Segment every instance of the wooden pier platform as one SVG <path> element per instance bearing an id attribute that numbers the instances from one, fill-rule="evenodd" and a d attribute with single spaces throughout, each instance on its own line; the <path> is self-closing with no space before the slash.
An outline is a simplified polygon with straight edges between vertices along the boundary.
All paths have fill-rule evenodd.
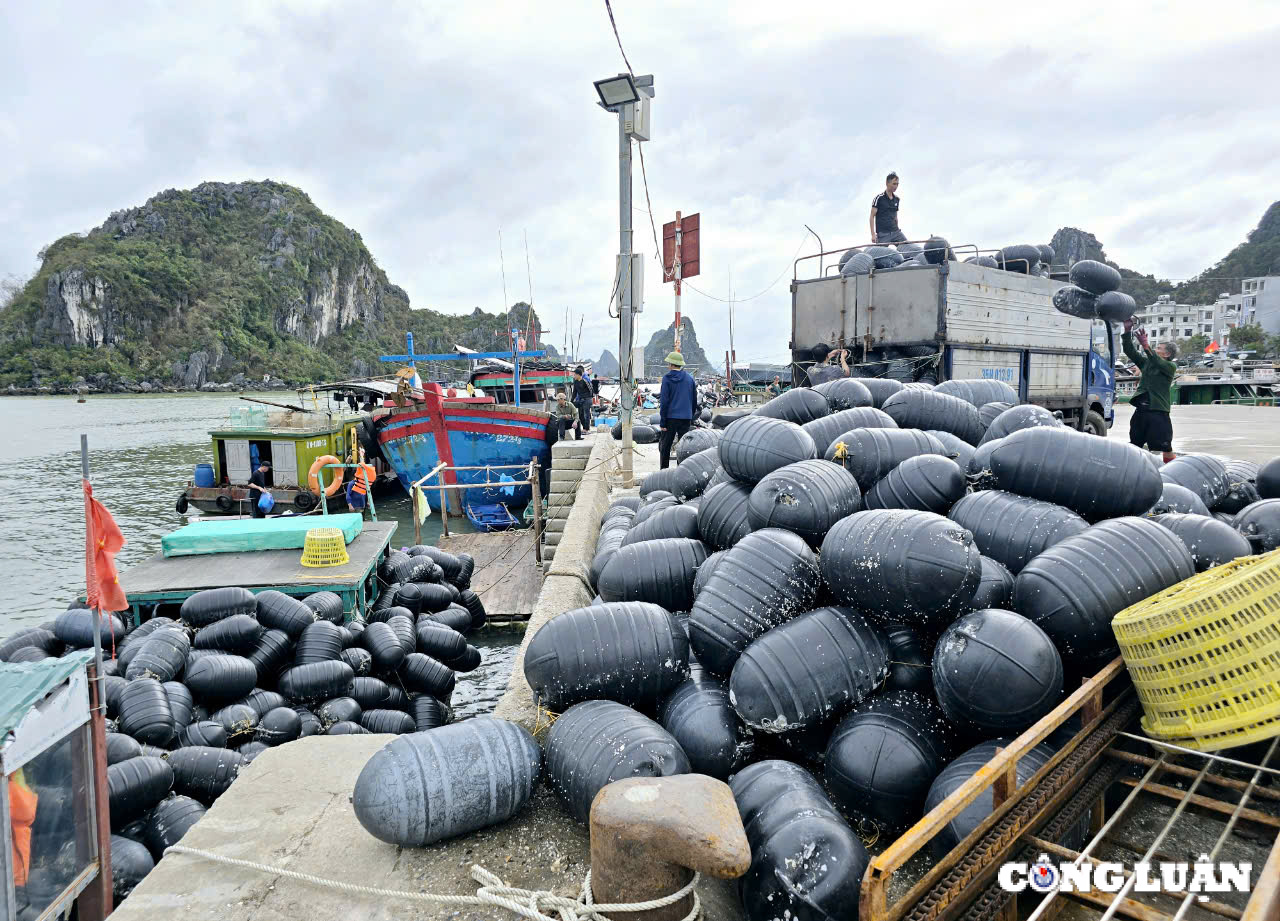
<path id="1" fill-rule="evenodd" d="M 441 536 L 436 543 L 439 548 L 456 554 L 465 552 L 474 558 L 475 566 L 471 588 L 480 597 L 491 623 L 526 622 L 531 616 L 542 585 L 542 573 L 536 563 L 531 528 L 500 532 L 455 534 L 448 537 Z"/>
<path id="2" fill-rule="evenodd" d="M 227 586 L 240 586 L 254 591 L 272 589 L 296 596 L 303 596 L 321 591 L 332 591 L 342 596 L 348 617 L 364 610 L 377 593 L 376 566 L 386 553 L 397 526 L 396 522 L 366 522 L 361 533 L 347 545 L 349 562 L 340 566 L 310 568 L 301 566 L 301 550 L 297 549 L 191 555 L 167 558 L 159 553 L 122 573 L 119 580 L 131 604 L 131 614 L 136 621 L 152 616 L 159 605 L 177 606 L 190 595 L 205 589 Z"/>

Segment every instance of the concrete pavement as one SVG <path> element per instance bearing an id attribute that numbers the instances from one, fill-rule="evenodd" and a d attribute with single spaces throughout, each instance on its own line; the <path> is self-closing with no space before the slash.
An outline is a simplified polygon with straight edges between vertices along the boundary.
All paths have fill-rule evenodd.
<path id="1" fill-rule="evenodd" d="M 1176 453 L 1208 453 L 1261 463 L 1280 455 L 1280 407 L 1260 407 L 1236 405 L 1201 405 L 1197 406 L 1173 406 L 1171 416 L 1174 432 L 1174 448 Z M 1115 421 L 1109 436 L 1128 441 L 1128 426 L 1134 410 L 1127 404 L 1118 404 L 1115 413 Z"/>

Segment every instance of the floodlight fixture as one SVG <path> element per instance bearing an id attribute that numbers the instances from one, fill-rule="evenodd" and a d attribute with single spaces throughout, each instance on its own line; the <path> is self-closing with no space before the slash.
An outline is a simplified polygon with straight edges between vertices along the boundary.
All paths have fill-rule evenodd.
<path id="1" fill-rule="evenodd" d="M 594 85 L 600 98 L 602 107 L 611 111 L 616 111 L 619 107 L 639 102 L 639 95 L 635 82 L 629 73 L 621 73 L 614 77 L 594 81 Z"/>

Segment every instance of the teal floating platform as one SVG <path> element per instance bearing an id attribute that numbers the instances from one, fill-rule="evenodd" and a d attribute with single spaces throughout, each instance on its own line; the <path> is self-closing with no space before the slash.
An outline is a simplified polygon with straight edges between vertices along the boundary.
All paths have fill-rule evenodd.
<path id="1" fill-rule="evenodd" d="M 160 552 L 121 573 L 120 581 L 130 603 L 129 616 L 135 624 L 157 614 L 176 617 L 182 602 L 197 591 L 225 586 L 240 586 L 256 592 L 271 588 L 299 598 L 320 591 L 332 591 L 342 597 L 347 618 L 362 616 L 378 592 L 377 565 L 387 555 L 397 524 L 393 521 L 365 523 L 361 532 L 347 544 L 348 563 L 331 567 L 311 568 L 301 566 L 302 550 L 298 547 L 167 557 Z M 314 526 L 337 526 L 337 520 L 352 517 L 344 514 L 303 518 Z M 236 523 L 224 520 L 207 526 L 213 531 Z"/>
<path id="2" fill-rule="evenodd" d="M 161 538 L 162 555 L 166 557 L 273 550 L 303 549 L 306 532 L 314 528 L 337 528 L 343 532 L 345 543 L 350 544 L 363 530 L 363 517 L 357 513 L 323 515 L 287 516 L 260 519 L 202 520 L 191 523 Z"/>

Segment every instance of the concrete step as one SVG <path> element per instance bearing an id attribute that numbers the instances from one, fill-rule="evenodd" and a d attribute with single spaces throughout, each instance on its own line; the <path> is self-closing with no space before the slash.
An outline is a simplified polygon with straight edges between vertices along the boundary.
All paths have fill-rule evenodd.
<path id="1" fill-rule="evenodd" d="M 569 441 L 571 442 L 558 442 L 552 446 L 552 457 L 554 461 L 563 457 L 589 457 L 593 446 L 587 441 L 579 442 Z"/>
<path id="2" fill-rule="evenodd" d="M 544 520 L 566 520 L 570 517 L 571 507 L 567 506 L 561 509 L 557 509 L 550 513 L 544 516 Z"/>
<path id="3" fill-rule="evenodd" d="M 555 488 L 555 484 L 568 482 L 575 483 L 579 482 L 584 475 L 582 470 L 569 469 L 557 467 L 553 467 L 550 476 L 553 492 Z"/>
<path id="4" fill-rule="evenodd" d="M 544 533 L 563 532 L 567 523 L 567 518 L 558 518 L 554 519 L 550 519 L 545 522 L 545 529 Z"/>
<path id="5" fill-rule="evenodd" d="M 560 541 L 562 536 L 562 532 L 552 532 L 548 531 L 544 536 L 544 547 L 556 547 Z"/>
<path id="6" fill-rule="evenodd" d="M 574 456 L 558 456 L 554 458 L 552 468 L 553 472 L 561 470 L 580 471 L 584 471 L 590 458 L 586 455 Z"/>

